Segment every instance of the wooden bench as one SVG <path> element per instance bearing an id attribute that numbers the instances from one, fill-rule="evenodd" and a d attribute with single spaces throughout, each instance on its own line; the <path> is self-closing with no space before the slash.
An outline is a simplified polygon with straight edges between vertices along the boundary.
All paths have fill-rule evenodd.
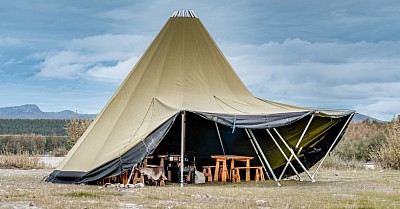
<path id="1" fill-rule="evenodd" d="M 214 168 L 214 170 L 216 166 L 202 166 L 203 170 L 203 173 L 205 177 L 206 177 L 208 182 L 212 182 L 213 181 L 213 177 L 212 170 L 210 169 Z"/>
<path id="2" fill-rule="evenodd" d="M 232 170 L 232 174 L 231 179 L 232 177 L 232 182 L 241 182 L 240 176 L 240 172 L 238 172 L 242 169 L 255 169 L 255 181 L 264 181 L 265 179 L 263 169 L 262 171 L 263 167 L 261 166 L 252 166 L 250 167 L 236 167 L 233 169 Z M 248 180 L 246 179 L 246 181 L 250 181 Z"/>

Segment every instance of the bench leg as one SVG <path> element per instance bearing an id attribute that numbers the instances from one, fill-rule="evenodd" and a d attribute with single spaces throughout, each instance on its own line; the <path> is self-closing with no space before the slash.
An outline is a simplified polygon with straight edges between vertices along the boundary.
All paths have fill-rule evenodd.
<path id="1" fill-rule="evenodd" d="M 231 176 L 232 182 L 237 182 L 237 183 L 241 182 L 239 169 L 235 169 L 237 168 L 231 170 L 232 175 Z"/>

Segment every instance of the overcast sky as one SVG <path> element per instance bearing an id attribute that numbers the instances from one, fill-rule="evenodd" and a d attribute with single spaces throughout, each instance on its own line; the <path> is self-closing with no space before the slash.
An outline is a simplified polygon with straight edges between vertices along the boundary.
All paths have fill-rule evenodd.
<path id="1" fill-rule="evenodd" d="M 196 2 L 179 0 L 139 1 L 132 0 L 120 1 L 99 0 L 95 1 L 73 0 L 31 0 L 9 1 L 3 0 L 0 7 L 0 99 L 0 107 L 28 104 L 37 104 L 43 111 L 59 111 L 68 109 L 84 113 L 98 113 L 110 98 L 119 85 L 175 10 L 193 9 L 245 84 L 255 96 L 270 100 L 301 106 L 351 110 L 383 120 L 390 120 L 400 112 L 400 1 L 360 1 L 341 0 L 337 1 L 286 1 L 282 0 L 272 1 L 227 1 L 204 0 Z"/>

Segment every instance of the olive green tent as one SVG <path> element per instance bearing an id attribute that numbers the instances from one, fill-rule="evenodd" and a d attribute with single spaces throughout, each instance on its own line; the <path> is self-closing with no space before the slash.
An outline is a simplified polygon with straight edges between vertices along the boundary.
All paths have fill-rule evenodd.
<path id="1" fill-rule="evenodd" d="M 212 154 L 234 154 L 254 156 L 253 164 L 263 165 L 266 174 L 278 181 L 284 176 L 306 172 L 313 181 L 313 175 L 307 170 L 327 155 L 338 142 L 343 134 L 354 112 L 350 111 L 339 111 L 297 107 L 270 101 L 254 97 L 241 81 L 193 11 L 185 10 L 175 12 L 165 25 L 112 97 L 87 130 L 69 152 L 61 163 L 48 178 L 48 182 L 75 183 L 90 182 L 121 174 L 134 166 L 148 155 L 172 153 L 192 153 L 200 165 L 214 163 L 209 159 Z"/>

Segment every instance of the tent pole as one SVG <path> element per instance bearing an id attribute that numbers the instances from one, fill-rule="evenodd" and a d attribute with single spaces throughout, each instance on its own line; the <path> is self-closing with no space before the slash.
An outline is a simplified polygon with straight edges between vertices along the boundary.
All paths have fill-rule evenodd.
<path id="1" fill-rule="evenodd" d="M 315 181 L 311 175 L 299 159 L 294 152 L 286 142 L 275 128 L 273 128 L 276 133 L 281 140 L 289 151 L 290 151 L 293 156 L 299 164 L 303 170 L 304 170 L 311 180 L 312 182 L 316 182 Z"/>
<path id="2" fill-rule="evenodd" d="M 183 187 L 184 183 L 184 173 L 183 175 L 184 167 L 184 148 L 185 144 L 186 126 L 186 112 L 184 111 L 182 111 L 181 116 L 181 154 L 180 171 L 181 183 L 181 187 Z"/>
<path id="3" fill-rule="evenodd" d="M 255 151 L 257 156 L 258 156 L 259 160 L 261 163 L 266 174 L 269 180 L 270 179 L 271 179 L 263 161 L 261 158 L 261 157 L 253 142 L 251 137 L 247 129 L 245 129 L 246 133 L 247 134 L 250 141 L 253 147 L 254 151 Z"/>
<path id="4" fill-rule="evenodd" d="M 352 113 L 347 120 L 346 123 L 345 123 L 340 131 L 332 144 L 325 155 L 322 159 L 321 161 L 314 172 L 312 176 L 313 178 L 317 172 L 326 158 L 328 156 L 336 142 L 339 138 L 342 133 L 354 114 L 355 113 Z"/>
<path id="5" fill-rule="evenodd" d="M 215 122 L 215 124 L 217 132 L 221 146 L 222 150 L 224 155 L 226 155 L 222 140 L 219 130 L 217 122 Z"/>
<path id="6" fill-rule="evenodd" d="M 269 163 L 257 141 L 252 131 L 250 130 L 252 129 L 248 129 L 250 134 L 254 141 L 257 148 L 258 148 L 263 159 L 267 165 L 267 166 L 273 177 L 279 187 L 281 186 L 280 182 L 277 179 L 274 173 L 272 168 Z"/>
<path id="7" fill-rule="evenodd" d="M 302 180 L 302 178 L 301 177 L 295 168 L 292 164 L 287 157 L 285 153 L 279 145 L 278 143 L 272 135 L 270 131 L 267 128 L 266 130 L 278 148 L 279 150 L 282 154 L 289 164 L 290 166 L 293 170 L 300 180 L 301 182 Z M 279 182 L 281 179 L 281 175 L 278 179 Z"/>
<path id="8" fill-rule="evenodd" d="M 132 166 L 132 170 L 131 171 L 127 182 L 129 183 L 127 183 L 128 185 L 131 180 L 132 176 L 134 172 L 135 166 L 139 164 L 136 164 Z"/>
<path id="9" fill-rule="evenodd" d="M 298 149 L 298 148 L 310 125 L 315 115 L 314 113 L 309 120 L 305 128 L 302 133 L 302 134 L 297 143 L 295 148 Z M 279 177 L 279 181 L 282 178 L 287 168 L 293 157 L 293 155 L 290 155 L 289 159 Z M 302 181 L 302 179 L 299 175 L 299 180 Z M 298 155 L 300 153 L 300 149 L 299 151 Z"/>

